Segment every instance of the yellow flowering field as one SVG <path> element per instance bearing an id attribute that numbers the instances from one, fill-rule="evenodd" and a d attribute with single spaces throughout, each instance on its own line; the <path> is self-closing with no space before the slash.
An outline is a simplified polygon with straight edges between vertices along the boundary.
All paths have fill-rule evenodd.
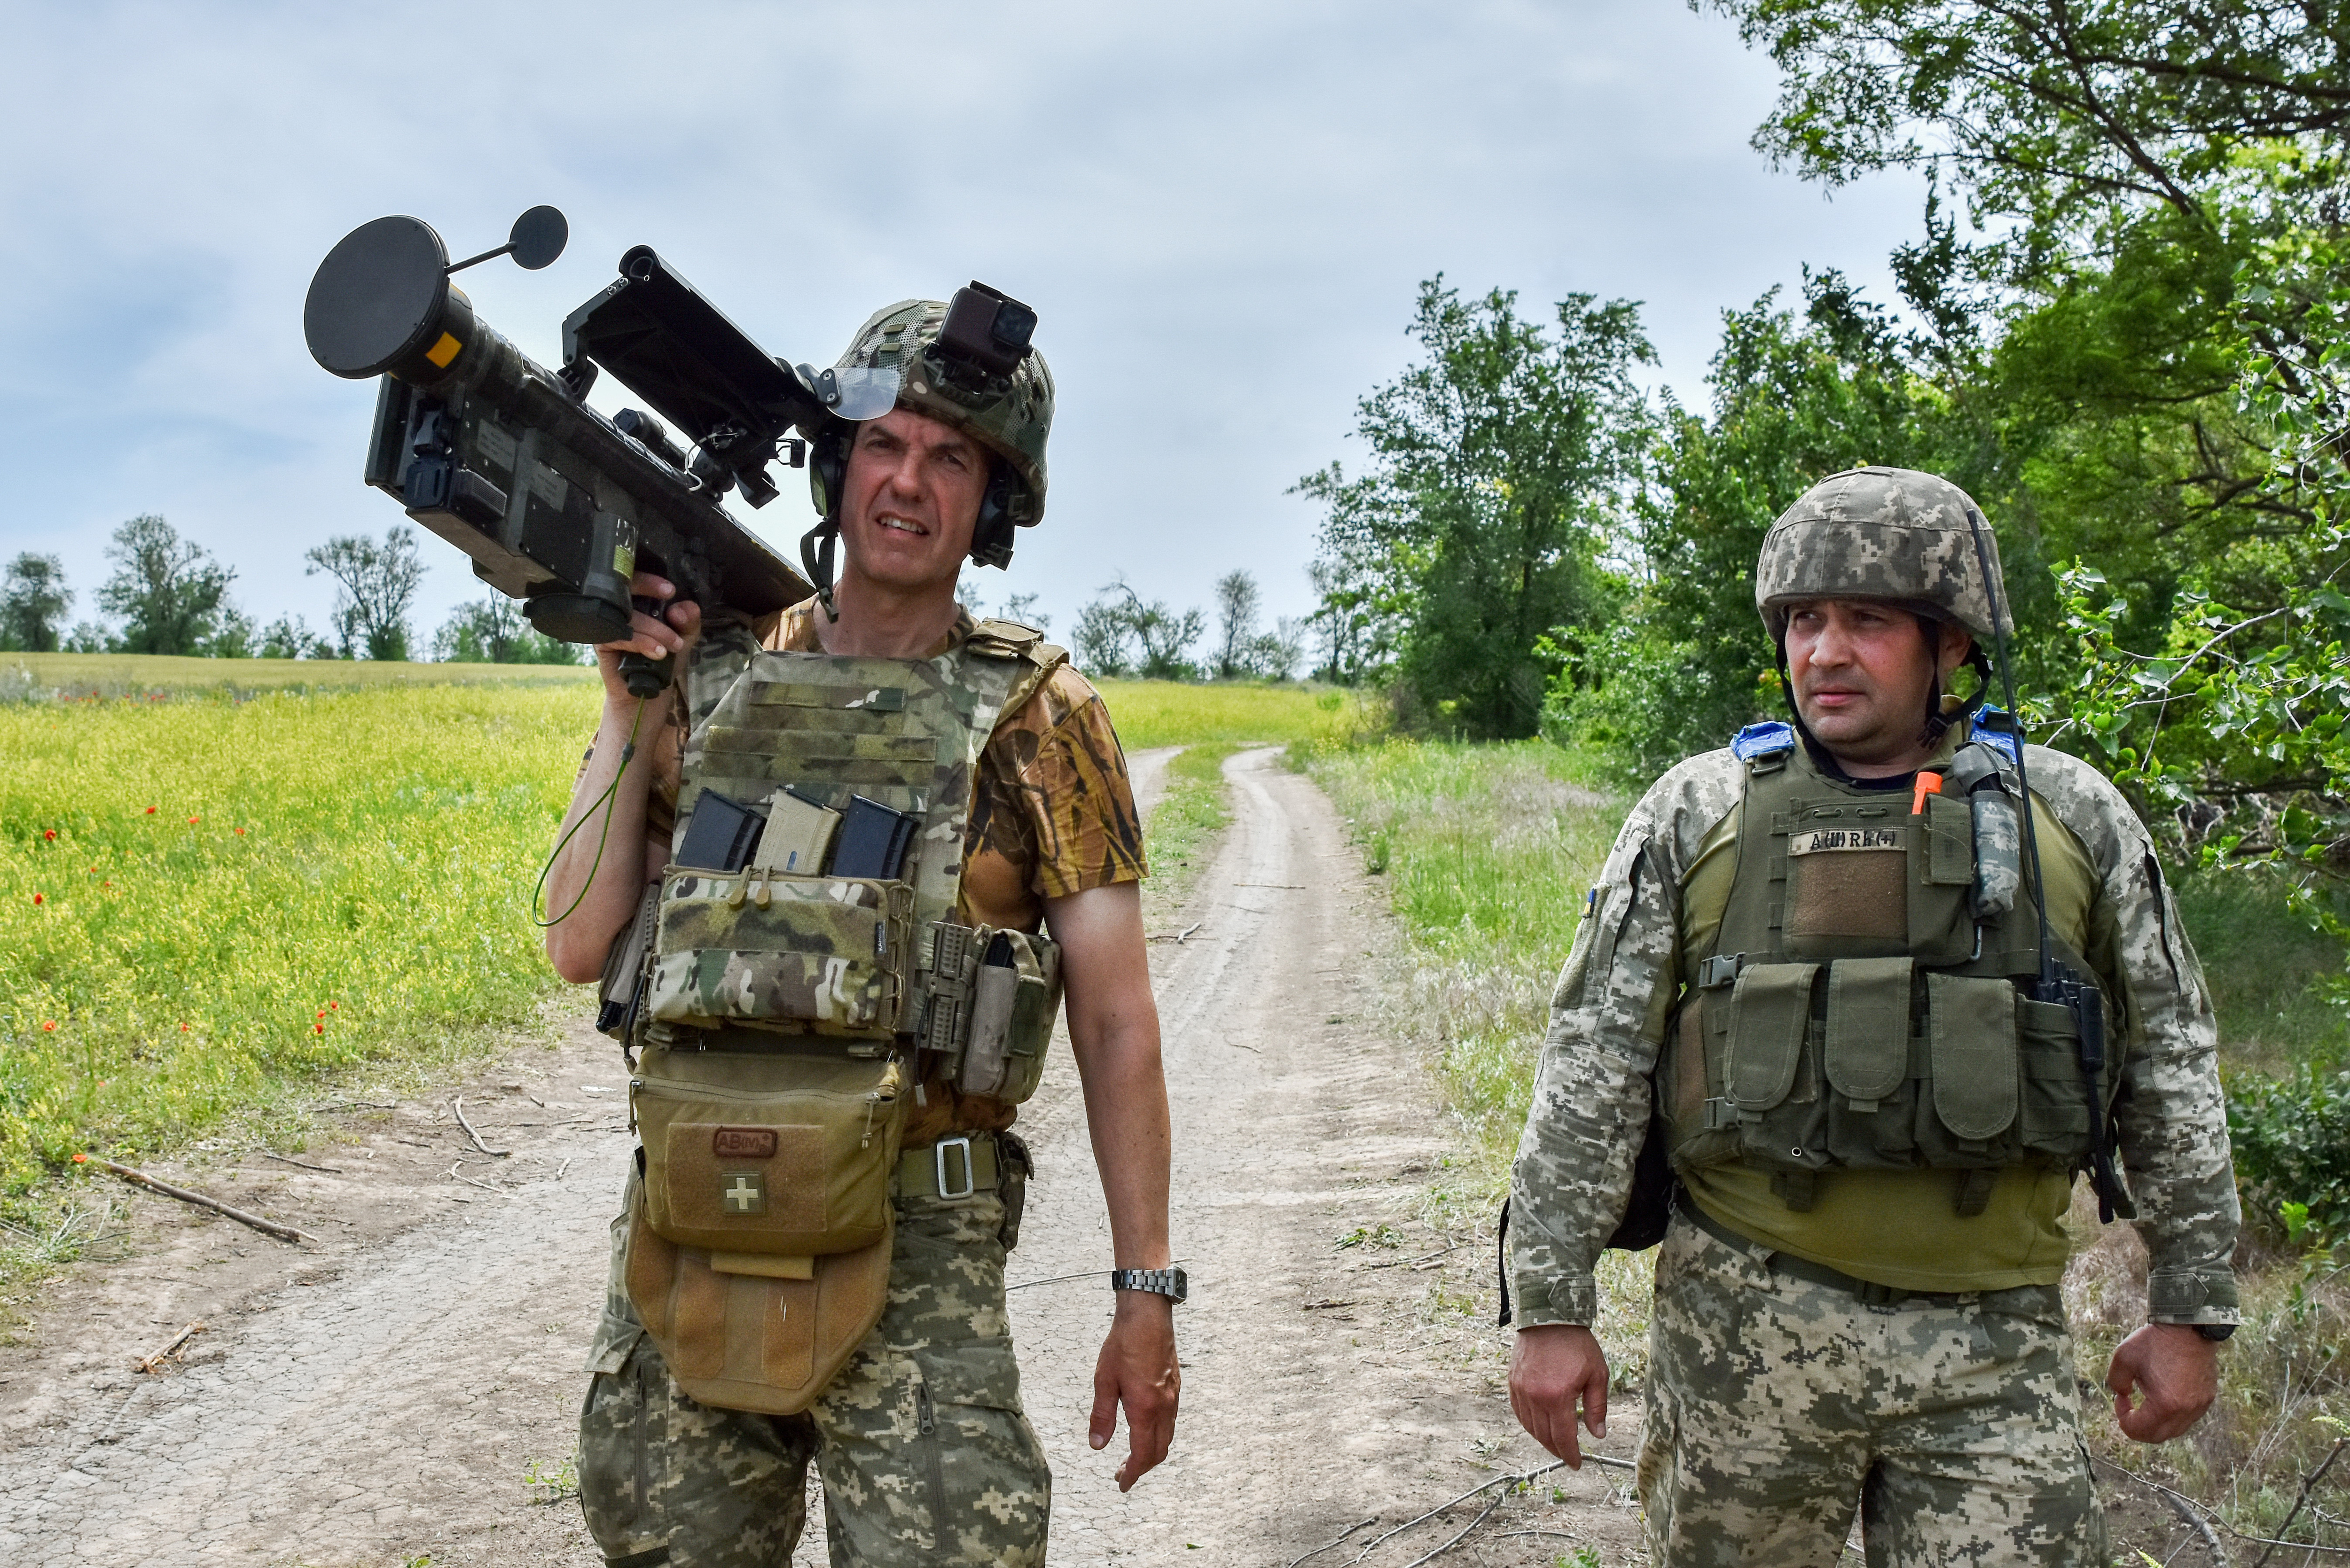
<path id="1" fill-rule="evenodd" d="M 186 1137 L 306 1078 L 366 1060 L 442 1054 L 494 1026 L 519 1023 L 556 984 L 525 909 L 598 700 L 592 675 L 549 684 L 360 685 L 301 694 L 0 705 L 0 1199 L 19 1193 L 82 1148 L 138 1152 Z"/>
<path id="2" fill-rule="evenodd" d="M 199 1137 L 231 1116 L 283 1106 L 310 1080 L 361 1063 L 448 1056 L 479 1045 L 557 989 L 526 912 L 531 892 L 599 699 L 589 670 L 9 655 L 0 659 L 0 1210 L 84 1149 L 136 1156 Z M 1334 695 L 1301 689 L 1105 682 L 1104 692 L 1128 746 L 1296 740 L 1352 721 Z"/>

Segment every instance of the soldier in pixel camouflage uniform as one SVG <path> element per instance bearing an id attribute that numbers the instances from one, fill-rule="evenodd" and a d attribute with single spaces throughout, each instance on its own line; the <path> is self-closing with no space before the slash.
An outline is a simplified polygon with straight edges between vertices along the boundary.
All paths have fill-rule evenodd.
<path id="1" fill-rule="evenodd" d="M 1628 816 L 1590 898 L 1562 977 L 1513 1181 L 1506 1265 L 1517 1321 L 1510 1387 L 1520 1422 L 1552 1451 L 1577 1462 L 1576 1423 L 1604 1435 L 1608 1370 L 1595 1336 L 1594 1262 L 1638 1204 L 1671 1208 L 1659 1254 L 1639 1487 L 1658 1561 L 1687 1565 L 1831 1563 L 1858 1508 L 1870 1563 L 2104 1563 L 2104 1518 L 2091 1485 L 2059 1288 L 2074 1175 L 2086 1170 L 2107 1214 L 2133 1215 L 2149 1252 L 2148 1321 L 2117 1348 L 2106 1379 L 2123 1430 L 2150 1443 L 2185 1433 L 2214 1397 L 2216 1349 L 2237 1319 L 2230 1255 L 2240 1225 L 2207 992 L 2144 828 L 2108 782 L 2074 757 L 2018 743 L 2005 715 L 1942 695 L 1955 671 L 2011 628 L 1991 534 L 1962 491 L 1930 474 L 1869 467 L 1824 480 L 1776 521 L 1758 563 L 1756 604 L 1778 646 L 1794 723 L 1750 726 L 1730 748 L 1687 760 L 1655 784 Z"/>
<path id="2" fill-rule="evenodd" d="M 549 954 L 567 980 L 594 980 L 652 883 L 682 898 L 695 888 L 669 866 L 695 794 L 713 774 L 793 777 L 715 753 L 727 703 L 771 701 L 788 653 L 906 661 L 907 686 L 990 666 L 958 658 L 983 642 L 1018 674 L 997 716 L 959 691 L 977 759 L 929 797 L 927 823 L 963 823 L 947 858 L 916 857 L 962 929 L 1052 934 L 1112 1227 L 1117 1310 L 1097 1366 L 1091 1444 L 1106 1448 L 1123 1407 L 1131 1443 L 1116 1480 L 1127 1490 L 1169 1451 L 1179 1391 L 1168 1252 L 1169 1117 L 1140 920 L 1141 833 L 1120 749 L 1099 697 L 1058 652 L 1009 622 L 975 623 L 954 599 L 962 561 L 1005 562 L 1014 528 L 1041 515 L 1052 383 L 1033 352 L 1005 375 L 941 386 L 942 304 L 912 301 L 876 314 L 840 363 L 901 373 L 896 410 L 842 432 L 837 452 L 816 451 L 818 504 L 845 556 L 837 587 L 759 627 L 725 623 L 681 602 L 600 651 L 608 701 L 566 826 L 583 818 L 612 783 L 610 843 L 633 846 L 594 866 L 594 823 L 564 851 L 550 884 L 550 909 L 585 898 L 549 935 Z M 1015 1243 L 1028 1158 L 1010 1127 L 1035 1076 L 996 1094 L 975 1092 L 920 1038 L 901 1033 L 889 1048 L 913 1066 L 891 1195 L 886 1300 L 869 1334 L 797 1414 L 761 1414 L 759 1388 L 730 1406 L 742 1359 L 732 1346 L 702 1367 L 669 1363 L 654 1341 L 681 1293 L 644 1293 L 648 1257 L 679 1251 L 647 1227 L 644 1150 L 614 1228 L 609 1298 L 591 1353 L 579 1467 L 590 1531 L 615 1568 L 783 1568 L 804 1526 L 806 1467 L 821 1474 L 833 1563 L 1033 1565 L 1045 1561 L 1051 1477 L 1021 1405 L 1003 1292 L 1006 1251 Z M 615 668 L 621 652 L 680 653 L 693 679 L 668 697 L 629 766 L 638 707 Z M 866 779 L 898 742 L 853 744 Z M 667 599 L 670 584 L 640 576 L 638 593 Z M 708 994 L 675 1005 L 716 1013 L 725 1003 Z"/>

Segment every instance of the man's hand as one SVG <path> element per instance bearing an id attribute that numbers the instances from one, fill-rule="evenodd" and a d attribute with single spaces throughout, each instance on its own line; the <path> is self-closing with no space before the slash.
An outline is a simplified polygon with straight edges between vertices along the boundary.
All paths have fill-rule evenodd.
<path id="1" fill-rule="evenodd" d="M 1115 1474 L 1121 1493 L 1128 1490 L 1169 1453 L 1176 1420 L 1180 1382 L 1173 1327 L 1173 1302 L 1148 1292 L 1120 1291 L 1113 1324 L 1097 1359 L 1088 1442 L 1096 1451 L 1106 1448 L 1115 1434 L 1118 1407 L 1124 1407 L 1129 1433 L 1129 1452 Z"/>
<path id="2" fill-rule="evenodd" d="M 2114 1396 L 2115 1418 L 2126 1437 L 2144 1443 L 2158 1443 L 2185 1434 L 2202 1416 L 2216 1397 L 2218 1345 L 2183 1324 L 2148 1324 L 2132 1334 L 2115 1350 L 2105 1384 Z"/>
<path id="3" fill-rule="evenodd" d="M 671 654 L 683 655 L 698 634 L 702 612 L 692 600 L 670 603 L 678 589 L 672 582 L 650 573 L 638 572 L 631 577 L 631 597 L 665 602 L 663 612 L 657 618 L 639 609 L 633 611 L 629 636 L 597 646 L 599 667 L 609 700 L 632 704 L 638 700 L 629 691 L 618 670 L 620 655 L 635 652 L 654 659 Z"/>
<path id="4" fill-rule="evenodd" d="M 1520 1328 L 1512 1353 L 1509 1383 L 1513 1409 L 1523 1428 L 1546 1449 L 1565 1461 L 1570 1469 L 1579 1469 L 1582 1458 L 1576 1434 L 1576 1406 L 1580 1398 L 1583 1422 L 1594 1438 L 1605 1438 L 1609 1373 L 1605 1355 L 1590 1328 L 1577 1325 L 1552 1324 Z"/>

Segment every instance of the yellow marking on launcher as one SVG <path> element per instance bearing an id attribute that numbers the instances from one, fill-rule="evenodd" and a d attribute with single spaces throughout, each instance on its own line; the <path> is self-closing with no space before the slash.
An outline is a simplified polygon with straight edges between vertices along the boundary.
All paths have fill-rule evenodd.
<path id="1" fill-rule="evenodd" d="M 463 345 L 453 335 L 444 332 L 426 355 L 427 359 L 438 369 L 446 369 L 462 350 Z"/>

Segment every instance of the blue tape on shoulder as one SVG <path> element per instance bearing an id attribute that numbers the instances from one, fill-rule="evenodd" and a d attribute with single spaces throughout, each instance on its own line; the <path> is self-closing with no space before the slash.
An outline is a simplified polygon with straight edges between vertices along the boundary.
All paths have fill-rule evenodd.
<path id="1" fill-rule="evenodd" d="M 1733 753 L 1741 762 L 1749 762 L 1781 752 L 1791 751 L 1795 743 L 1795 733 L 1790 725 L 1782 722 L 1768 722 L 1749 725 L 1740 730 L 1730 743 Z"/>
<path id="2" fill-rule="evenodd" d="M 1989 745 L 2004 754 L 2011 763 L 2020 763 L 2021 742 L 2012 716 L 1996 706 L 1985 704 L 1978 711 L 1970 724 L 1969 738 Z"/>

